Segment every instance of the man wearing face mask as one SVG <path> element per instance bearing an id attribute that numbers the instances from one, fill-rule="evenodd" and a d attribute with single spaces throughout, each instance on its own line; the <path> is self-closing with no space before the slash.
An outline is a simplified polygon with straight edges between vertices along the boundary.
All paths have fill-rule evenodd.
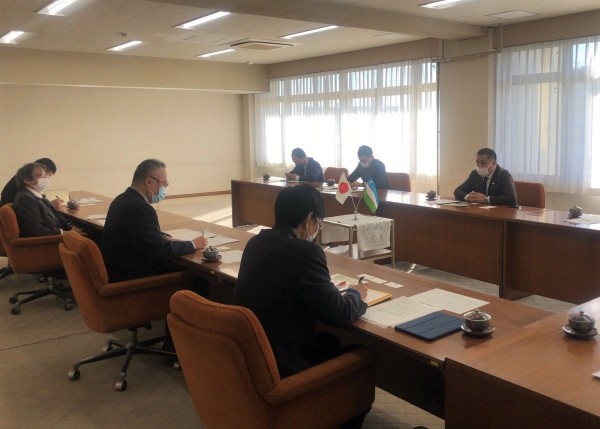
<path id="1" fill-rule="evenodd" d="M 17 171 L 16 179 L 19 189 L 14 199 L 13 208 L 15 212 L 19 226 L 20 237 L 30 237 L 52 235 L 60 235 L 63 231 L 72 229 L 72 227 L 47 199 L 44 195 L 49 183 L 49 178 L 43 165 L 39 163 L 30 163 L 25 165 Z"/>
<path id="2" fill-rule="evenodd" d="M 285 173 L 286 179 L 291 180 L 322 182 L 325 181 L 321 165 L 314 159 L 306 156 L 306 154 L 302 148 L 294 148 L 291 155 L 295 166 L 293 170 L 288 173 Z"/>
<path id="3" fill-rule="evenodd" d="M 335 357 L 344 351 L 334 335 L 314 334 L 315 319 L 334 326 L 347 326 L 360 317 L 368 307 L 363 301 L 367 291 L 365 284 L 354 284 L 343 296 L 332 282 L 323 250 L 313 241 L 319 231 L 324 214 L 324 205 L 320 193 L 308 184 L 286 188 L 281 191 L 275 202 L 275 224 L 272 229 L 264 229 L 256 236 L 249 240 L 243 253 L 233 303 L 252 309 L 261 323 L 271 344 L 281 377 L 286 377 Z"/>
<path id="4" fill-rule="evenodd" d="M 182 254 L 187 254 L 206 247 L 207 241 L 203 236 L 190 241 L 182 241 L 173 239 L 161 231 L 156 210 L 149 204 L 159 202 L 165 197 L 169 185 L 165 163 L 155 159 L 147 159 L 138 165 L 134 173 L 131 186 L 113 200 L 109 208 L 100 245 L 110 280 L 119 281 L 176 271 L 173 259 Z"/>
<path id="5" fill-rule="evenodd" d="M 359 163 L 353 172 L 348 176 L 348 180 L 352 185 L 354 187 L 358 185 L 357 181 L 360 177 L 363 183 L 367 183 L 371 178 L 373 181 L 377 189 L 389 189 L 389 185 L 386 171 L 385 164 L 379 160 L 374 158 L 372 149 L 368 146 L 364 145 L 359 147 L 357 154 L 359 159 Z"/>
<path id="6" fill-rule="evenodd" d="M 17 192 L 19 188 L 16 175 L 8 181 L 2 190 L 0 196 L 0 207 L 4 205 L 9 203 L 13 203 Z M 42 165 L 46 173 L 46 176 L 49 178 L 56 174 L 57 168 L 55 163 L 51 159 L 47 158 L 42 158 L 35 161 L 37 163 Z M 52 199 L 51 202 L 54 207 L 58 209 L 63 201 L 59 199 Z"/>
<path id="7" fill-rule="evenodd" d="M 497 165 L 497 159 L 495 151 L 489 148 L 484 148 L 477 151 L 476 160 L 477 169 L 472 171 L 466 181 L 454 190 L 454 195 L 457 200 L 462 200 L 474 203 L 497 205 L 517 206 L 517 195 L 513 179 L 510 173 L 506 170 Z"/>

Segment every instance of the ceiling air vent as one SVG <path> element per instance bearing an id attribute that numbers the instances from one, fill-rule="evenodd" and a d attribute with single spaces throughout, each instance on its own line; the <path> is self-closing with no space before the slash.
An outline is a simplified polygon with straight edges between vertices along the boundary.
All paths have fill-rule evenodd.
<path id="1" fill-rule="evenodd" d="M 288 47 L 295 46 L 291 43 L 271 41 L 253 40 L 245 40 L 236 42 L 230 44 L 230 47 L 235 48 L 257 50 L 270 50 Z"/>

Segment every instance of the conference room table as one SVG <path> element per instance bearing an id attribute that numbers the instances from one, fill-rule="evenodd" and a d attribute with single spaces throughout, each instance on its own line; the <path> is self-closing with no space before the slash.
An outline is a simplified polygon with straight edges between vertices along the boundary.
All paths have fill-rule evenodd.
<path id="1" fill-rule="evenodd" d="M 370 344 L 378 348 L 379 356 L 376 367 L 376 382 L 379 387 L 439 417 L 444 417 L 444 365 L 447 358 L 466 351 L 486 346 L 534 322 L 550 316 L 549 312 L 433 280 L 406 273 L 387 267 L 334 254 L 326 253 L 330 273 L 346 275 L 355 278 L 360 274 L 366 274 L 402 285 L 398 288 L 373 283 L 368 286 L 373 289 L 391 294 L 393 298 L 401 296 L 411 296 L 434 289 L 438 289 L 489 302 L 480 308 L 493 316 L 496 329 L 492 336 L 484 338 L 471 337 L 459 331 L 433 341 L 427 341 L 396 331 L 391 327 L 382 327 L 364 320 L 358 320 L 350 327 L 343 329 L 320 325 L 319 329 L 335 332 L 346 343 Z M 226 303 L 231 303 L 240 263 L 207 262 L 203 260 L 201 251 L 181 256 L 178 260 L 186 267 L 210 281 L 210 299 Z M 254 235 L 245 231 L 188 218 L 163 211 L 159 207 L 157 211 L 163 232 L 183 228 L 199 231 L 208 230 L 239 241 L 223 245 L 232 250 L 243 250 L 246 242 Z M 102 230 L 102 224 L 86 217 L 106 214 L 110 198 L 95 196 L 103 202 L 93 206 L 83 206 L 77 210 L 65 210 L 67 215 L 87 228 Z M 88 196 L 93 194 L 82 192 L 73 195 Z"/>
<path id="2" fill-rule="evenodd" d="M 499 285 L 499 296 L 511 300 L 534 294 L 578 304 L 594 299 L 600 294 L 600 223 L 582 224 L 570 219 L 567 212 L 530 207 L 493 206 L 474 204 L 459 207 L 439 204 L 439 200 L 427 201 L 426 194 L 388 190 L 378 190 L 380 203 L 376 215 L 393 219 L 395 223 L 395 259 L 405 261 Z M 231 180 L 233 226 L 257 224 L 269 226 L 275 223 L 272 208 L 277 196 L 282 189 L 299 183 L 272 178 L 268 181 L 259 178 L 250 180 Z M 354 213 L 354 206 L 349 197 L 342 206 L 335 198 L 335 190 L 328 190 L 323 183 L 306 182 L 322 191 L 327 217 Z M 361 191 L 352 194 L 359 213 L 372 214 L 361 200 Z"/>

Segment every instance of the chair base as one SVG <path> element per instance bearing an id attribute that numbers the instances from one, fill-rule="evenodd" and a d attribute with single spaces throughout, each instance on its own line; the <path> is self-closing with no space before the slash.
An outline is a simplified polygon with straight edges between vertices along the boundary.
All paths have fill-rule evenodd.
<path id="1" fill-rule="evenodd" d="M 14 272 L 11 266 L 10 265 L 6 267 L 4 267 L 1 269 L 0 270 L 0 280 L 12 274 L 14 274 Z"/>
<path id="2" fill-rule="evenodd" d="M 9 303 L 13 304 L 13 308 L 11 310 L 11 314 L 18 315 L 21 313 L 21 305 L 30 302 L 48 295 L 53 295 L 65 300 L 64 309 L 67 311 L 74 309 L 74 304 L 73 299 L 66 294 L 71 288 L 63 287 L 61 283 L 56 283 L 53 276 L 40 276 L 40 282 L 47 282 L 47 287 L 42 289 L 33 290 L 20 292 L 15 294 L 9 299 Z M 18 298 L 23 295 L 27 296 L 23 299 Z"/>
<path id="3" fill-rule="evenodd" d="M 125 359 L 115 383 L 115 390 L 119 391 L 123 391 L 127 389 L 126 373 L 132 357 L 136 354 L 150 354 L 163 356 L 174 360 L 173 367 L 178 370 L 179 366 L 176 353 L 151 347 L 153 345 L 162 342 L 166 336 L 157 337 L 142 341 L 138 341 L 138 328 L 128 329 L 129 337 L 126 341 L 122 341 L 110 339 L 107 344 L 103 349 L 104 353 L 83 359 L 75 363 L 72 368 L 68 373 L 68 378 L 73 381 L 80 378 L 79 366 L 101 361 L 119 356 L 125 355 Z"/>

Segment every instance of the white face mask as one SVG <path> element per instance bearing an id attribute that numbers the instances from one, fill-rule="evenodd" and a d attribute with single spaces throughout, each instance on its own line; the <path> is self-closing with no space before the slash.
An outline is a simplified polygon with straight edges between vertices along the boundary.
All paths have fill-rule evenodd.
<path id="1" fill-rule="evenodd" d="M 360 162 L 361 167 L 366 168 L 368 168 L 370 164 L 367 162 Z"/>
<path id="2" fill-rule="evenodd" d="M 478 175 L 479 175 L 482 177 L 488 177 L 490 173 L 489 168 L 490 167 L 478 167 L 477 170 Z"/>
<path id="3" fill-rule="evenodd" d="M 42 177 L 38 178 L 37 183 L 36 185 L 32 185 L 33 189 L 34 189 L 41 194 L 45 194 L 44 193 L 48 187 L 49 183 L 49 178 L 47 177 Z"/>

